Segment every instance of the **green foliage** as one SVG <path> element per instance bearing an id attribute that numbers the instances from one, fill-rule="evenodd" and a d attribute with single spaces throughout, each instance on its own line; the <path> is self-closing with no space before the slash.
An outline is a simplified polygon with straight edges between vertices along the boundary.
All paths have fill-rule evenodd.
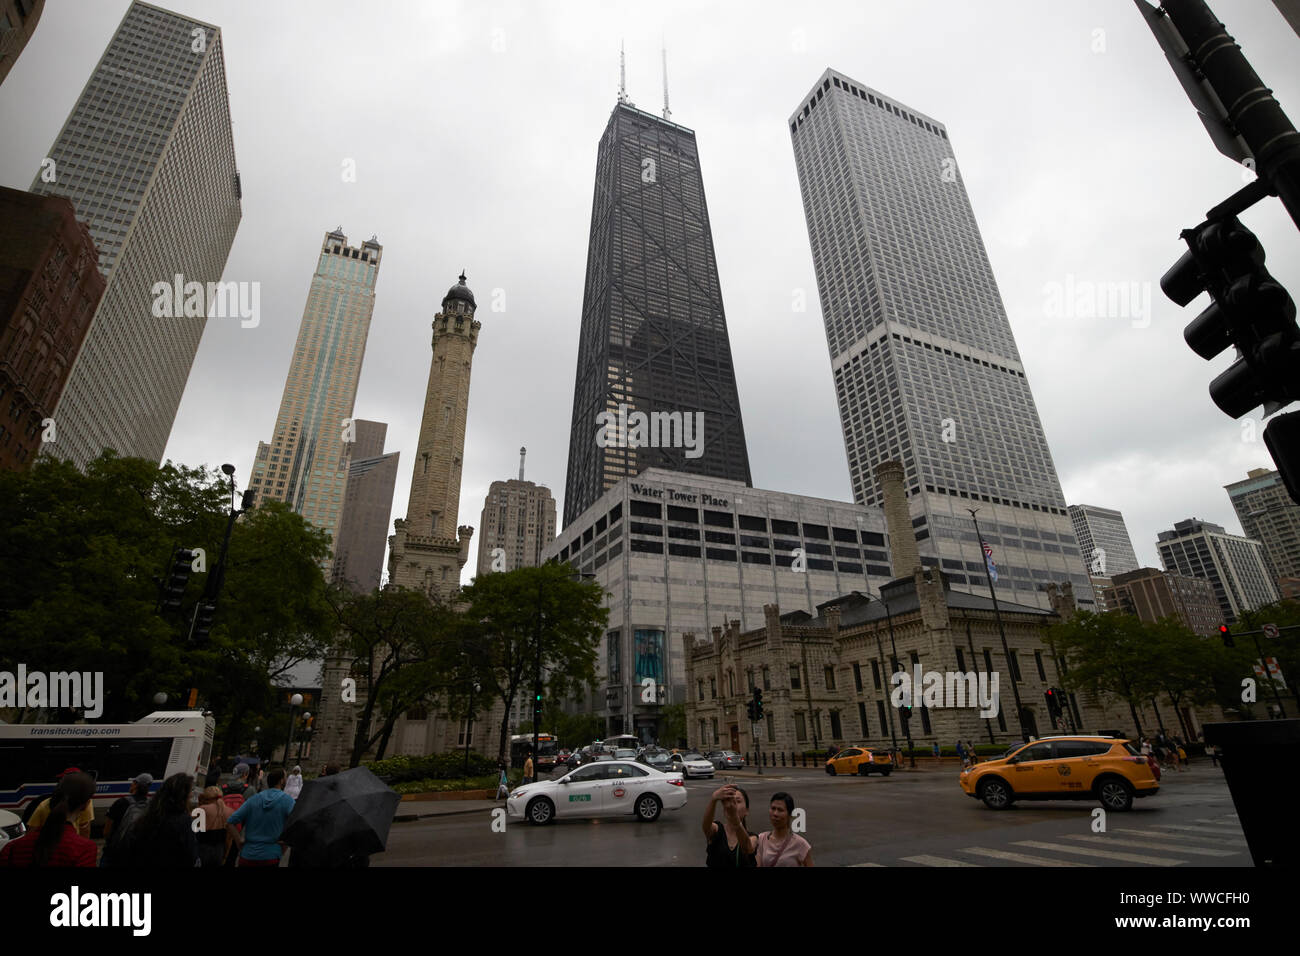
<path id="1" fill-rule="evenodd" d="M 597 646 L 608 623 L 608 610 L 602 606 L 604 592 L 598 584 L 577 579 L 571 566 L 560 564 L 546 564 L 539 567 L 527 567 L 508 572 L 481 574 L 459 596 L 468 606 L 464 616 L 467 623 L 461 639 L 476 649 L 465 667 L 466 677 L 478 683 L 489 698 L 502 701 L 508 711 L 501 724 L 498 746 L 502 756 L 506 756 L 510 708 L 520 690 L 530 690 L 539 665 L 546 678 L 543 701 L 572 699 L 594 687 Z"/>
<path id="2" fill-rule="evenodd" d="M 684 704 L 671 704 L 661 708 L 661 717 L 658 733 L 659 741 L 662 746 L 673 747 L 686 740 L 686 720 Z"/>
<path id="3" fill-rule="evenodd" d="M 374 774 L 392 785 L 414 781 L 434 780 L 438 781 L 463 780 L 465 776 L 466 755 L 463 749 L 420 757 L 402 756 L 367 762 L 365 766 Z M 492 774 L 494 784 L 498 771 L 495 759 L 471 750 L 468 755 L 469 777 L 477 777 Z"/>

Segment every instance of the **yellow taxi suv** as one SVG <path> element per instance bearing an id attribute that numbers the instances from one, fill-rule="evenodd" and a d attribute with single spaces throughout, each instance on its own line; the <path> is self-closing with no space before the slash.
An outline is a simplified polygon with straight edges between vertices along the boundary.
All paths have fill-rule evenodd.
<path id="1" fill-rule="evenodd" d="M 1064 736 L 1043 739 L 1014 747 L 1001 758 L 988 761 L 963 770 L 960 777 L 961 788 L 969 797 L 982 800 L 989 809 L 1004 810 L 1017 800 L 1098 800 L 1106 810 L 1128 811 L 1134 799 L 1157 794 L 1159 787 L 1147 758 L 1128 740 L 1095 736 Z"/>
<path id="2" fill-rule="evenodd" d="M 873 773 L 879 773 L 883 776 L 887 776 L 893 771 L 892 760 L 887 750 L 874 750 L 864 747 L 849 747 L 840 751 L 826 761 L 826 772 L 830 775 L 845 774 L 867 776 Z"/>

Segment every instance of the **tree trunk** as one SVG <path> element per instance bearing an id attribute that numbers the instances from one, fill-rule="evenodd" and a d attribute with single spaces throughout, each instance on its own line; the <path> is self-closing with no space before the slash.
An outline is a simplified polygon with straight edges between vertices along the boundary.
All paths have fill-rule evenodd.
<path id="1" fill-rule="evenodd" d="M 1137 731 L 1137 736 L 1140 740 L 1143 735 L 1140 721 L 1135 706 L 1130 699 L 1130 707 L 1131 715 Z"/>

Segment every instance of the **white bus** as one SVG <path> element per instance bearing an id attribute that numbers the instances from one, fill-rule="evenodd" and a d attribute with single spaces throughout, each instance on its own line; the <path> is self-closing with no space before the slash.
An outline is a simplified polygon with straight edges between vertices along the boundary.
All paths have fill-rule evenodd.
<path id="1" fill-rule="evenodd" d="M 0 724 L 0 809 L 10 810 L 22 817 L 53 792 L 58 774 L 73 766 L 96 777 L 96 790 L 93 802 L 97 818 L 102 817 L 115 800 L 128 794 L 131 779 L 145 771 L 153 776 L 155 790 L 165 778 L 180 772 L 196 776 L 200 785 L 207 770 L 215 732 L 215 721 L 211 714 L 197 711 L 155 712 L 131 724 Z"/>

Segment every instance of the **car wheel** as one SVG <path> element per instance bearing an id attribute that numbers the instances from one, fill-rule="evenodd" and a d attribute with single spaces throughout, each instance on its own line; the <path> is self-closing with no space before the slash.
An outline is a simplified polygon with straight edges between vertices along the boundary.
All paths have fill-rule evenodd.
<path id="1" fill-rule="evenodd" d="M 1133 799 L 1133 789 L 1128 783 L 1118 777 L 1110 777 L 1101 781 L 1097 788 L 1097 796 L 1105 809 L 1120 812 L 1131 810 Z"/>
<path id="2" fill-rule="evenodd" d="M 881 770 L 881 775 L 885 777 L 889 776 L 892 771 L 892 768 L 885 768 Z"/>
<path id="3" fill-rule="evenodd" d="M 638 799 L 636 806 L 636 813 L 639 820 L 646 823 L 654 822 L 659 817 L 661 810 L 661 805 L 657 797 L 652 794 L 646 794 Z"/>
<path id="4" fill-rule="evenodd" d="M 864 762 L 858 765 L 857 770 L 857 774 L 864 777 L 869 776 L 871 772 L 870 765 Z"/>
<path id="5" fill-rule="evenodd" d="M 538 797 L 529 802 L 526 809 L 526 817 L 531 824 L 540 826 L 552 823 L 555 815 L 555 809 L 553 804 L 548 798 Z"/>
<path id="6" fill-rule="evenodd" d="M 1008 784 L 998 778 L 991 778 L 981 783 L 978 794 L 988 808 L 995 810 L 1003 810 L 1008 808 L 1014 800 L 1014 795 Z"/>
<path id="7" fill-rule="evenodd" d="M 829 763 L 826 766 L 826 771 L 828 775 L 835 776 L 837 772 L 833 764 Z"/>

